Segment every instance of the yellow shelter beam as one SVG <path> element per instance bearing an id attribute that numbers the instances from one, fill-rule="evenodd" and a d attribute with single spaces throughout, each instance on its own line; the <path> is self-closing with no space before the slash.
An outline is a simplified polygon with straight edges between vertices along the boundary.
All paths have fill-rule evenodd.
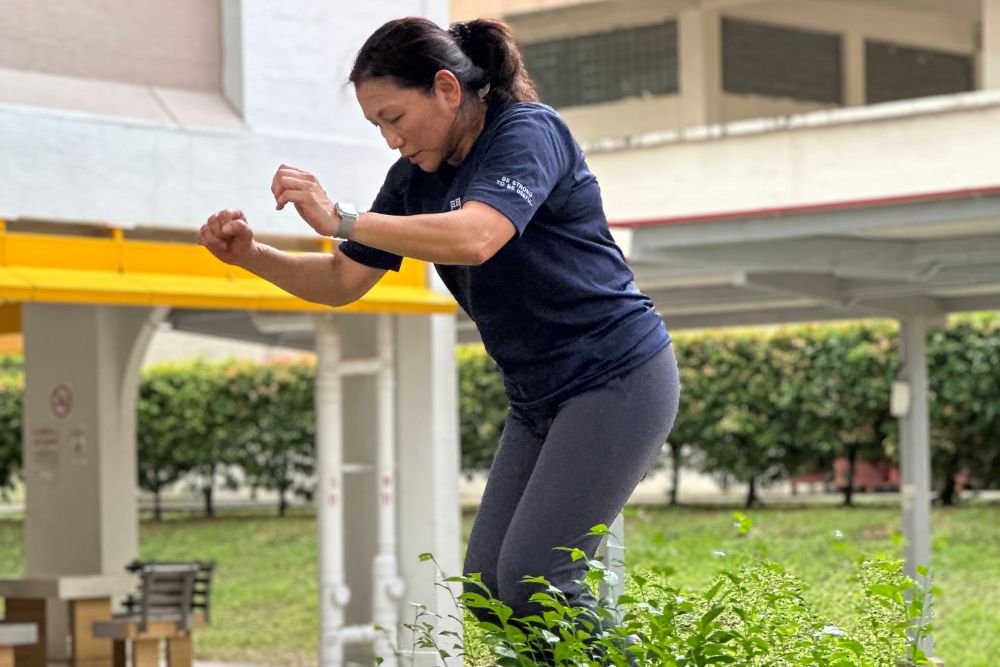
<path id="1" fill-rule="evenodd" d="M 36 302 L 140 306 L 168 306 L 188 308 L 316 312 L 329 311 L 329 307 L 304 301 L 241 269 L 221 263 L 203 248 L 193 243 L 129 240 L 118 230 L 113 230 L 110 239 L 67 235 L 8 232 L 0 220 L 0 303 Z M 433 313 L 453 313 L 457 306 L 451 298 L 429 289 L 426 284 L 426 264 L 406 258 L 399 273 L 390 272 L 359 301 L 335 310 L 342 312 L 428 314 Z M 18 313 L 0 310 L 0 333 L 20 329 Z"/>

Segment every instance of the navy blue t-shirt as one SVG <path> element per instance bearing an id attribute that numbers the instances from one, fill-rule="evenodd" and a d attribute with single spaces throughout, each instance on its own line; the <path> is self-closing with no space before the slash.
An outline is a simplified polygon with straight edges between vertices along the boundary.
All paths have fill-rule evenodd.
<path id="1" fill-rule="evenodd" d="M 634 286 L 632 273 L 610 233 L 604 212 L 599 186 L 564 121 L 549 107 L 538 103 L 516 102 L 489 108 L 483 130 L 458 168 L 443 163 L 438 171 L 430 174 L 401 158 L 391 169 L 370 210 L 391 215 L 410 215 L 453 211 L 470 200 L 485 203 L 507 216 L 516 228 L 516 235 L 491 258 L 479 266 L 436 265 L 436 271 L 464 310 L 476 324 L 488 352 L 502 370 L 510 402 L 526 407 L 555 403 L 633 370 L 669 344 L 669 336 L 651 301 Z M 399 270 L 401 257 L 348 240 L 338 247 L 352 260 L 377 268 Z"/>

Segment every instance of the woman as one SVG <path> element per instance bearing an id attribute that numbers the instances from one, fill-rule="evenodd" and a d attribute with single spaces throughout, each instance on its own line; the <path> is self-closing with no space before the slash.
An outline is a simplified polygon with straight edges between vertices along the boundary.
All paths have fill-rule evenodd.
<path id="1" fill-rule="evenodd" d="M 578 583 L 585 565 L 555 547 L 577 547 L 593 555 L 600 539 L 587 533 L 595 524 L 610 524 L 656 457 L 672 425 L 678 402 L 677 370 L 667 331 L 649 299 L 634 287 L 631 272 L 609 232 L 598 185 L 563 120 L 550 108 L 539 103 L 509 29 L 498 21 L 478 20 L 446 30 L 422 18 L 405 18 L 382 25 L 361 47 L 350 75 L 362 112 L 401 157 L 390 170 L 370 210 L 357 215 L 331 203 L 313 175 L 282 165 L 271 183 L 278 210 L 290 203 L 318 234 L 345 239 L 332 254 L 291 255 L 256 242 L 242 212 L 225 210 L 209 218 L 198 240 L 221 260 L 244 267 L 303 299 L 338 306 L 360 298 L 389 270 L 399 270 L 402 255 L 431 262 L 462 308 L 477 325 L 486 348 L 503 372 L 510 411 L 468 546 L 465 573 L 481 573 L 483 582 L 520 617 L 540 611 L 528 598 L 538 588 L 520 581 L 525 576 L 543 576 L 564 592 L 571 604 L 592 607 L 595 599 Z"/>

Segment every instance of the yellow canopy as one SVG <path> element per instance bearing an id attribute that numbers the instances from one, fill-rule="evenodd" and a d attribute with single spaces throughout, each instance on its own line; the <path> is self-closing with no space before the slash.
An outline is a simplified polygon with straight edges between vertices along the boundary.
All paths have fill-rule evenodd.
<path id="1" fill-rule="evenodd" d="M 24 302 L 79 303 L 130 306 L 169 306 L 189 308 L 285 311 L 326 311 L 329 307 L 304 301 L 245 271 L 218 261 L 203 248 L 193 243 L 160 242 L 125 239 L 121 230 L 112 230 L 112 238 L 6 232 L 0 222 L 0 301 L 8 304 Z M 361 300 L 336 310 L 341 312 L 422 313 L 453 313 L 456 307 L 453 299 L 427 288 L 425 263 L 406 259 L 399 273 L 390 272 Z M 11 331 L 21 323 L 9 307 L 0 313 L 0 331 Z M 328 242 L 324 250 L 332 250 Z"/>

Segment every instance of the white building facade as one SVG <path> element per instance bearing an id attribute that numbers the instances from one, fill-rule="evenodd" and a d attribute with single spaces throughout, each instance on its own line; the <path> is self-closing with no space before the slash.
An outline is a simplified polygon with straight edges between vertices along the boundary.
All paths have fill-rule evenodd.
<path id="1" fill-rule="evenodd" d="M 121 593 L 123 566 L 138 555 L 135 408 L 138 373 L 148 347 L 163 327 L 231 340 L 306 350 L 319 349 L 318 405 L 321 663 L 367 662 L 375 652 L 395 665 L 394 648 L 412 645 L 407 636 L 385 636 L 375 625 L 394 628 L 415 602 L 446 616 L 452 602 L 419 554 L 431 551 L 450 574 L 459 572 L 458 439 L 454 354 L 454 303 L 434 291 L 424 265 L 413 264 L 351 308 L 336 312 L 299 302 L 238 271 L 227 268 L 194 244 L 195 233 L 208 215 L 222 208 L 241 208 L 262 239 L 289 250 L 332 250 L 290 211 L 276 213 L 269 183 L 282 162 L 316 173 L 332 197 L 364 206 L 373 199 L 394 156 L 360 112 L 346 77 L 363 38 L 388 19 L 416 13 L 446 23 L 449 7 L 439 0 L 399 0 L 361 3 L 243 0 L 107 0 L 81 4 L 44 0 L 10 0 L 0 18 L 0 210 L 4 250 L 0 280 L 4 332 L 23 331 L 26 362 L 24 469 L 26 500 L 24 580 L 0 583 L 0 596 L 34 599 L 48 664 L 75 661 L 73 607 L 79 595 L 108 596 Z M 416 652 L 415 664 L 433 664 L 435 655 Z"/>

